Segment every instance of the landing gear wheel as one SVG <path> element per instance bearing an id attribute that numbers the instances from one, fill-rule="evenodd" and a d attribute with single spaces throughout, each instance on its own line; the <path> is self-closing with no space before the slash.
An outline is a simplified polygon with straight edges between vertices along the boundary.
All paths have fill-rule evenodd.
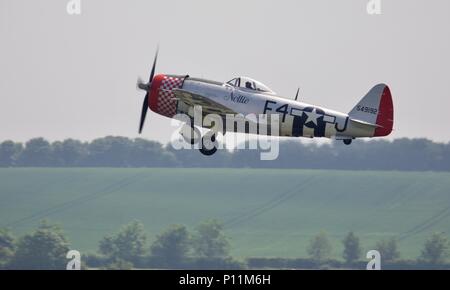
<path id="1" fill-rule="evenodd" d="M 345 145 L 350 145 L 352 143 L 352 139 L 344 139 L 343 142 Z"/>
<path id="2" fill-rule="evenodd" d="M 206 156 L 210 156 L 214 154 L 217 151 L 218 143 L 215 136 L 215 133 L 209 132 L 202 137 L 201 142 L 201 147 L 199 150 L 202 154 Z"/>
<path id="3" fill-rule="evenodd" d="M 183 138 L 185 142 L 186 142 L 192 145 L 196 144 L 200 138 L 201 134 L 200 130 L 194 126 L 190 126 L 186 124 L 184 124 L 179 133 Z"/>

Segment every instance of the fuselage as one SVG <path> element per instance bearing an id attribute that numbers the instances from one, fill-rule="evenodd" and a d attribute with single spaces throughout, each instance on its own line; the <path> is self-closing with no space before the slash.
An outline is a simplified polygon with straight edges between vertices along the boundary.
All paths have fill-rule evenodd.
<path id="1" fill-rule="evenodd" d="M 262 91 L 209 80 L 185 76 L 163 75 L 156 75 L 149 95 L 149 106 L 152 111 L 172 119 L 176 114 L 185 114 L 192 115 L 192 108 L 174 97 L 172 90 L 181 89 L 202 96 L 235 112 L 245 116 L 266 114 L 270 115 L 277 114 L 279 118 L 279 126 L 278 131 L 280 136 L 299 137 L 322 137 L 342 139 L 361 137 L 373 137 L 375 128 L 360 122 L 356 122 L 350 118 L 348 114 L 278 96 L 270 91 Z M 226 131 L 236 131 L 236 128 L 227 128 Z"/>

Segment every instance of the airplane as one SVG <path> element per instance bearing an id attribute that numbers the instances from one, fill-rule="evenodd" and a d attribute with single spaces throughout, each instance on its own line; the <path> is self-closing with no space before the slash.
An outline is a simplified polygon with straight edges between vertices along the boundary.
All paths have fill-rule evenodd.
<path id="1" fill-rule="evenodd" d="M 157 49 L 148 83 L 138 80 L 137 88 L 146 92 L 143 104 L 139 126 L 139 131 L 141 135 L 148 109 L 156 113 L 169 118 L 173 118 L 178 114 L 185 114 L 192 119 L 196 108 L 200 107 L 203 119 L 207 114 L 215 114 L 225 119 L 228 114 L 235 115 L 263 114 L 270 117 L 274 114 L 278 115 L 279 120 L 278 137 L 306 137 L 310 138 L 319 137 L 333 138 L 337 140 L 342 140 L 344 144 L 350 145 L 355 138 L 367 138 L 388 136 L 393 131 L 394 115 L 393 103 L 390 88 L 385 84 L 379 84 L 373 87 L 356 105 L 348 114 L 298 101 L 299 89 L 294 100 L 279 96 L 272 90 L 260 82 L 248 77 L 237 77 L 227 82 L 219 82 L 185 75 L 155 74 L 155 70 L 158 54 Z M 200 152 L 208 156 L 214 154 L 217 149 L 216 131 L 211 130 L 200 139 L 201 135 L 200 131 L 193 122 L 186 123 L 179 132 L 187 143 L 195 144 L 200 141 Z M 220 133 L 233 132 L 250 133 L 247 125 L 244 130 L 235 127 L 229 128 L 225 127 Z M 269 129 L 262 133 L 258 130 L 256 134 L 269 135 Z M 263 125 L 256 119 L 257 125 Z M 205 128 L 211 129 L 211 126 Z"/>

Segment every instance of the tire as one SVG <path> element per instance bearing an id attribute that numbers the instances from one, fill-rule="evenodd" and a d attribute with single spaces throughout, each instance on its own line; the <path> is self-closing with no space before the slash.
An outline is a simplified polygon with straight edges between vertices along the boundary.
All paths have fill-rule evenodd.
<path id="1" fill-rule="evenodd" d="M 215 137 L 215 134 L 210 132 L 209 132 L 202 137 L 201 142 L 201 147 L 199 150 L 202 154 L 206 156 L 210 156 L 217 152 L 218 143 Z M 212 133 L 212 137 L 211 135 Z"/>
<path id="2" fill-rule="evenodd" d="M 200 130 L 194 126 L 183 125 L 182 129 L 180 131 L 180 135 L 183 137 L 184 141 L 192 145 L 196 144 L 198 141 L 201 134 Z"/>
<path id="3" fill-rule="evenodd" d="M 345 145 L 350 145 L 352 143 L 352 139 L 344 139 L 343 141 Z"/>

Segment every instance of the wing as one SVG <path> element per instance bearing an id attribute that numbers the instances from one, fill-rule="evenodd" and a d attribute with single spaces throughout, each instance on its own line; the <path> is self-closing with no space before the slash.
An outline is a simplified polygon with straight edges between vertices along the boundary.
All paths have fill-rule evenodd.
<path id="1" fill-rule="evenodd" d="M 172 91 L 176 97 L 175 99 L 181 101 L 189 106 L 201 106 L 204 113 L 209 114 L 217 114 L 219 115 L 232 114 L 234 115 L 238 113 L 223 105 L 213 101 L 208 98 L 198 94 L 192 93 L 188 91 L 180 89 L 173 89 Z"/>

